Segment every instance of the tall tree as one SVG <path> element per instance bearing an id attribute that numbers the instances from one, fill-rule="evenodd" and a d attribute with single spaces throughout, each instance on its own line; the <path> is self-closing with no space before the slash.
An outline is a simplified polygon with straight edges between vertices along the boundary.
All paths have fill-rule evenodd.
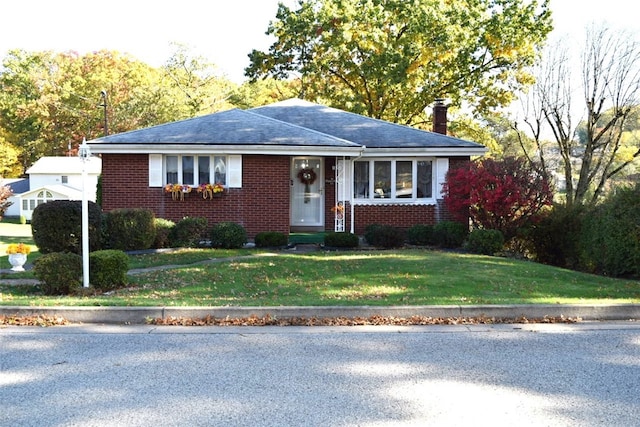
<path id="1" fill-rule="evenodd" d="M 531 81 L 525 69 L 532 64 L 552 27 L 548 1 L 500 0 L 480 0 L 472 2 L 460 0 L 301 0 L 296 10 L 280 4 L 275 20 L 268 27 L 267 34 L 276 37 L 268 52 L 254 50 L 249 55 L 251 62 L 244 73 L 253 80 L 267 76 L 283 79 L 297 77 L 301 80 L 301 96 L 307 99 L 327 102 L 336 107 L 395 122 L 419 125 L 425 121 L 425 109 L 438 97 L 448 97 L 455 106 L 466 102 L 478 111 L 508 104 L 512 99 L 514 90 Z"/>
<path id="2" fill-rule="evenodd" d="M 229 80 L 206 74 L 199 62 L 187 61 L 188 53 L 183 51 L 169 61 L 174 67 L 154 68 L 127 55 L 112 51 L 98 51 L 83 55 L 72 52 L 57 53 L 14 50 L 5 57 L 0 72 L 0 135 L 18 151 L 23 173 L 36 159 L 46 155 L 62 155 L 75 150 L 83 138 L 90 139 L 102 136 L 107 129 L 110 133 L 128 131 L 232 107 L 225 100 L 233 88 Z M 186 61 L 178 66 L 180 60 Z"/>
<path id="3" fill-rule="evenodd" d="M 593 204 L 598 201 L 610 180 L 638 162 L 640 158 L 640 141 L 636 138 L 623 138 L 625 131 L 629 131 L 628 124 L 640 106 L 640 41 L 629 34 L 604 27 L 591 27 L 587 31 L 584 48 L 579 62 L 581 79 L 572 78 L 573 71 L 569 48 L 566 44 L 552 46 L 537 70 L 537 82 L 526 99 L 525 120 L 537 144 L 537 155 L 549 174 L 553 167 L 549 150 L 545 150 L 543 137 L 545 129 L 550 130 L 556 150 L 560 156 L 560 166 L 566 182 L 566 204 L 571 205 Z"/>
<path id="4" fill-rule="evenodd" d="M 224 77 L 220 76 L 216 66 L 200 56 L 193 56 L 186 45 L 174 44 L 175 51 L 162 68 L 168 78 L 167 83 L 175 92 L 187 108 L 191 117 L 226 110 L 233 106 L 227 101 L 235 87 L 231 81 Z"/>

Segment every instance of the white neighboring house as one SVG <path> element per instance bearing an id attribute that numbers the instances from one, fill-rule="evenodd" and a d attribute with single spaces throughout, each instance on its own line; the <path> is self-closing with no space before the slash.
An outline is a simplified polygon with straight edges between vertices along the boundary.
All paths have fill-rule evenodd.
<path id="1" fill-rule="evenodd" d="M 14 194 L 9 200 L 14 203 L 5 212 L 5 217 L 24 217 L 27 221 L 31 220 L 33 210 L 40 204 L 55 200 L 82 200 L 83 179 L 82 175 L 83 167 L 86 167 L 87 178 L 86 183 L 87 200 L 95 202 L 98 178 L 101 173 L 102 161 L 99 157 L 90 157 L 84 166 L 81 158 L 75 157 L 43 157 L 36 161 L 26 172 L 30 177 L 26 179 L 8 179 L 0 182 L 3 185 L 9 185 Z M 28 187 L 24 184 L 28 181 Z"/>

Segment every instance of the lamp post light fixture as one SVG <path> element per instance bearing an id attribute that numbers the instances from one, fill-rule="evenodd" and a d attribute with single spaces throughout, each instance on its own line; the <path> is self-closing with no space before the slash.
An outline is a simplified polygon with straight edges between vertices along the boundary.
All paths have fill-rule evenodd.
<path id="1" fill-rule="evenodd" d="M 84 139 L 78 150 L 78 154 L 82 162 L 82 213 L 82 249 L 83 271 L 83 288 L 89 288 L 89 231 L 88 208 L 88 202 L 86 189 L 87 173 L 87 163 L 90 159 L 91 154 L 90 147 L 86 144 L 86 140 Z"/>

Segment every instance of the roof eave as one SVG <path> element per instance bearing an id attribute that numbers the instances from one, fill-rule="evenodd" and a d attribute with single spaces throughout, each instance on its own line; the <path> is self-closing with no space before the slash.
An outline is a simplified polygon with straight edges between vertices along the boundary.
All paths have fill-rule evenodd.
<path id="1" fill-rule="evenodd" d="M 261 145 L 215 145 L 169 144 L 165 145 L 151 144 L 101 144 L 90 144 L 92 153 L 101 154 L 183 154 L 186 152 L 195 154 L 202 153 L 211 153 L 232 155 L 234 154 L 283 155 L 332 156 L 353 156 L 361 154 L 363 147 L 358 146 L 348 147 L 314 146 Z"/>

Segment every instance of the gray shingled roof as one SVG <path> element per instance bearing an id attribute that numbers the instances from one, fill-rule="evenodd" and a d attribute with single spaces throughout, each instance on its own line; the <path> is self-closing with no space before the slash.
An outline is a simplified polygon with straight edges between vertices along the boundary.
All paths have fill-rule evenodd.
<path id="1" fill-rule="evenodd" d="M 366 151 L 379 149 L 386 152 L 390 150 L 400 152 L 404 151 L 443 150 L 451 154 L 459 150 L 467 155 L 471 153 L 481 154 L 485 151 L 482 145 L 452 137 L 379 120 L 297 99 L 292 99 L 248 110 L 235 109 L 95 139 L 89 142 L 98 153 L 107 150 L 148 150 L 150 146 L 172 146 L 174 150 L 182 145 L 194 145 L 226 147 L 243 151 L 252 150 L 275 150 L 290 147 L 290 153 L 316 150 L 324 152 L 355 153 L 365 145 Z"/>
<path id="2" fill-rule="evenodd" d="M 449 147 L 472 148 L 482 148 L 482 145 L 453 137 L 367 117 L 298 99 L 288 100 L 248 110 L 249 111 L 299 126 L 335 136 L 371 148 L 442 148 Z"/>
<path id="3" fill-rule="evenodd" d="M 354 143 L 340 138 L 301 127 L 251 112 L 238 109 L 233 109 L 213 114 L 108 136 L 91 140 L 91 144 L 179 144 L 228 145 L 297 146 L 342 147 L 348 148 L 359 147 Z"/>

